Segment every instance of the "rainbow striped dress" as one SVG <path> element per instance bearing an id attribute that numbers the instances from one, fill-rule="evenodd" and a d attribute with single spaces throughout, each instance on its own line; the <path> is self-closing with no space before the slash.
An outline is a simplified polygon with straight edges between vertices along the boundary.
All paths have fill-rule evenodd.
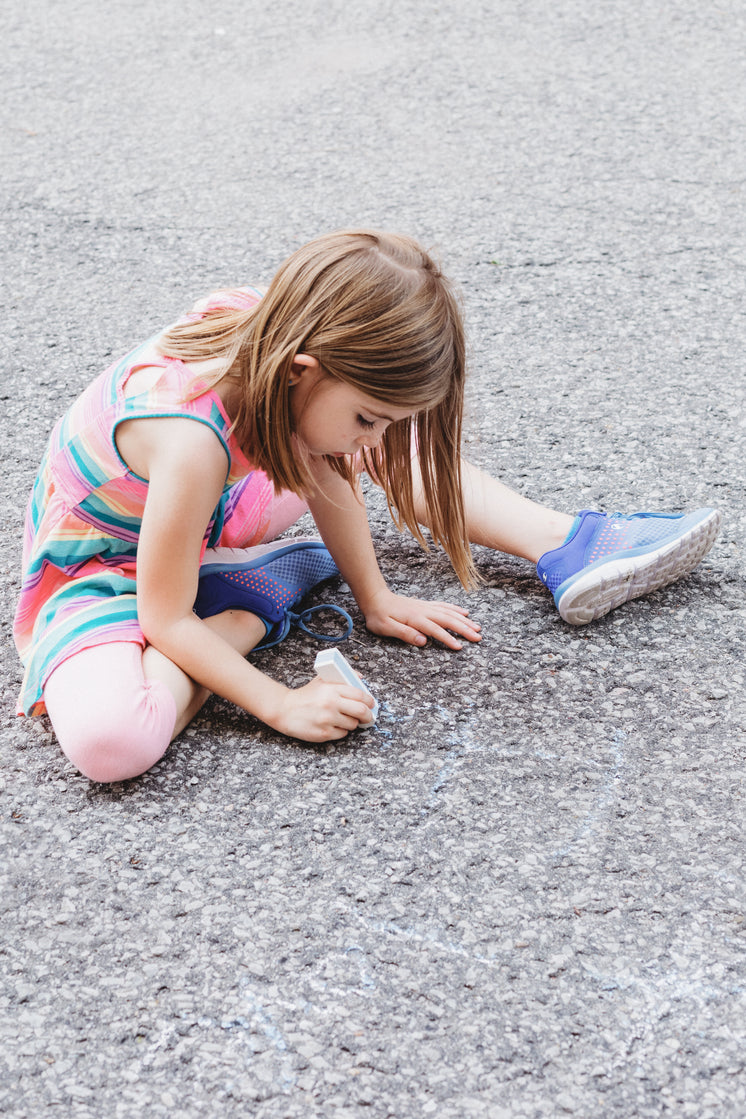
<path id="1" fill-rule="evenodd" d="M 223 493 L 205 534 L 204 547 L 216 546 L 241 486 L 235 485 L 253 469 L 230 433 L 230 420 L 219 397 L 196 379 L 182 362 L 168 358 L 154 357 L 150 341 L 132 352 L 101 374 L 78 398 L 54 428 L 28 503 L 24 538 L 22 587 L 14 624 L 14 637 L 25 671 L 19 702 L 19 714 L 34 715 L 44 713 L 43 688 L 49 676 L 60 663 L 83 648 L 123 640 L 147 644 L 138 622 L 136 592 L 136 556 L 141 521 L 147 494 L 147 481 L 132 472 L 119 454 L 114 437 L 118 424 L 128 419 L 178 416 L 191 418 L 212 428 L 226 450 L 226 478 Z M 219 293 L 198 306 L 188 317 L 194 318 L 215 307 L 250 308 L 261 296 L 255 289 L 237 289 L 229 293 Z M 148 391 L 127 397 L 124 390 L 129 376 L 140 367 L 161 366 L 164 373 Z"/>

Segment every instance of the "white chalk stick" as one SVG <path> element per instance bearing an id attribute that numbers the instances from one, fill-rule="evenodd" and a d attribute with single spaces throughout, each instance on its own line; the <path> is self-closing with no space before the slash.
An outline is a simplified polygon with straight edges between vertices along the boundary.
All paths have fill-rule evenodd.
<path id="1" fill-rule="evenodd" d="M 336 647 L 320 651 L 315 658 L 314 667 L 317 674 L 326 682 L 346 684 L 364 691 L 371 696 L 372 694 L 366 684 Z M 372 712 L 373 722 L 376 718 L 379 710 L 379 703 L 375 700 Z M 369 728 L 373 723 L 360 724 L 362 729 Z"/>

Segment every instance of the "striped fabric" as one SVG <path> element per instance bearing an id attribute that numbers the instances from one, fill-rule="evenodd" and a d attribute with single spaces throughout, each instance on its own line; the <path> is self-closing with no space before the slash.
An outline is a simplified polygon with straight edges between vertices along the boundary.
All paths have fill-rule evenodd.
<path id="1" fill-rule="evenodd" d="M 246 483 L 230 488 L 252 470 L 229 431 L 230 421 L 218 396 L 209 390 L 193 399 L 184 399 L 200 387 L 193 374 L 179 361 L 154 356 L 148 342 L 106 370 L 85 390 L 55 427 L 28 502 L 24 541 L 22 589 L 14 624 L 14 638 L 26 671 L 19 700 L 19 714 L 39 714 L 45 711 L 42 694 L 47 677 L 65 658 L 82 649 L 114 641 L 146 642 L 137 619 L 136 586 L 136 551 L 148 484 L 129 470 L 118 454 L 114 436 L 117 425 L 126 419 L 174 416 L 192 418 L 213 428 L 226 450 L 227 483 L 206 533 L 205 547 L 219 543 L 227 512 L 229 516 Z M 189 317 L 198 317 L 214 307 L 251 308 L 261 296 L 257 290 L 247 288 L 218 293 L 194 308 Z M 151 389 L 128 398 L 123 392 L 128 378 L 138 367 L 160 365 L 164 372 Z"/>

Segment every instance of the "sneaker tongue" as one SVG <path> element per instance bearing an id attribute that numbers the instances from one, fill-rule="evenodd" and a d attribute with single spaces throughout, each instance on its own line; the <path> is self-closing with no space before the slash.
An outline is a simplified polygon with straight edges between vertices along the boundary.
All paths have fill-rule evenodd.
<path id="1" fill-rule="evenodd" d="M 567 543 L 572 539 L 580 525 L 582 520 L 582 515 L 577 515 L 574 519 L 568 534 L 563 542 L 562 546 Z"/>

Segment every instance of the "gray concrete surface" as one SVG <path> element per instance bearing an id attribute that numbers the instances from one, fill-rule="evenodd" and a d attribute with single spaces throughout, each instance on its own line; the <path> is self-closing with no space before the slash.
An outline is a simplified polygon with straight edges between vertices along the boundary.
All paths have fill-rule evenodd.
<path id="1" fill-rule="evenodd" d="M 2 305 L 2 851 L 0 1111 L 20 1117 L 346 1117 L 743 1116 L 746 1112 L 746 899 L 744 895 L 744 503 L 745 15 L 741 0 L 495 2 L 201 3 L 30 0 L 1 11 Z M 46 722 L 14 718 L 19 671 L 10 637 L 24 500 L 50 427 L 63 406 L 111 359 L 217 284 L 265 280 L 286 253 L 318 232 L 354 223 L 408 230 L 435 248 L 463 290 L 472 344 L 467 453 L 521 491 L 564 509 L 722 507 L 726 526 L 709 559 L 690 579 L 577 632 L 563 625 L 527 563 L 479 552 L 485 587 L 469 599 L 486 635 L 479 649 L 413 651 L 367 634 L 359 618 L 349 650 L 384 703 L 378 730 L 318 749 L 281 739 L 229 705 L 214 700 L 148 776 L 114 788 L 92 785 L 65 764 Z M 382 566 L 396 587 L 464 601 L 444 560 L 400 539 L 374 496 L 371 510 Z M 311 674 L 313 643 L 295 635 L 261 662 L 281 679 L 299 683 Z"/>

